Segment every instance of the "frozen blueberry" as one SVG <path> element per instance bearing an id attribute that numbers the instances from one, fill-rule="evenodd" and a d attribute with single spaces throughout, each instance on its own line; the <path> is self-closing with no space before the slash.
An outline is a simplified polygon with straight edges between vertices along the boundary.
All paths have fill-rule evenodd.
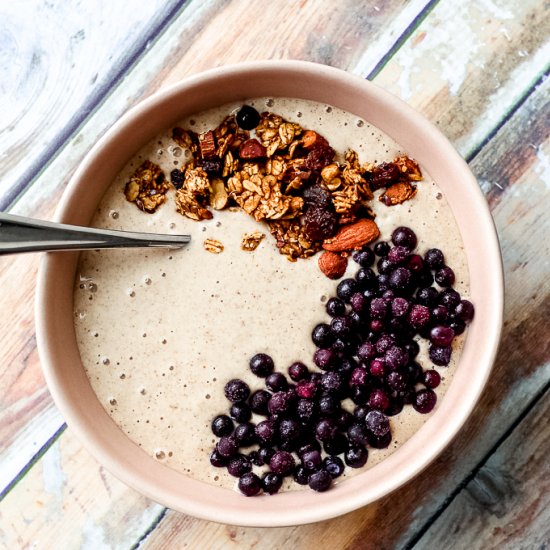
<path id="1" fill-rule="evenodd" d="M 425 287 L 419 289 L 416 293 L 416 300 L 420 305 L 424 305 L 430 307 L 435 305 L 438 299 L 439 293 L 435 288 L 431 287 Z"/>
<path id="2" fill-rule="evenodd" d="M 226 466 L 228 462 L 228 458 L 220 454 L 218 450 L 215 449 L 211 454 L 210 457 L 210 463 L 215 467 L 224 467 Z"/>
<path id="3" fill-rule="evenodd" d="M 331 370 L 335 367 L 336 355 L 332 350 L 328 349 L 318 349 L 314 354 L 313 358 L 314 362 L 320 369 L 325 370 Z"/>
<path id="4" fill-rule="evenodd" d="M 343 474 L 345 467 L 343 461 L 337 456 L 327 456 L 323 461 L 323 469 L 328 472 L 333 479 L 338 477 Z"/>
<path id="5" fill-rule="evenodd" d="M 357 349 L 357 356 L 359 360 L 364 362 L 368 361 L 374 357 L 376 353 L 376 349 L 373 343 L 368 341 L 364 341 Z"/>
<path id="6" fill-rule="evenodd" d="M 374 247 L 374 252 L 377 256 L 381 257 L 385 257 L 389 253 L 390 247 L 388 243 L 384 241 L 379 241 Z"/>
<path id="7" fill-rule="evenodd" d="M 441 381 L 441 376 L 436 370 L 432 369 L 433 370 L 428 370 L 424 372 L 423 378 L 423 382 L 426 387 L 430 389 L 434 389 L 434 388 L 438 387 Z"/>
<path id="8" fill-rule="evenodd" d="M 276 428 L 276 424 L 271 420 L 265 420 L 258 423 L 255 428 L 255 433 L 258 440 L 263 444 L 270 444 L 274 442 L 276 438 L 277 433 Z"/>
<path id="9" fill-rule="evenodd" d="M 356 274 L 355 279 L 357 281 L 358 289 L 364 293 L 365 297 L 369 297 L 365 295 L 365 291 L 369 290 L 374 289 L 377 283 L 377 277 L 373 270 L 369 267 L 365 267 L 358 270 Z"/>
<path id="10" fill-rule="evenodd" d="M 354 444 L 350 445 L 344 456 L 345 462 L 347 465 L 353 468 L 359 468 L 365 465 L 367 461 L 368 457 L 368 452 L 366 448 L 362 445 Z"/>
<path id="11" fill-rule="evenodd" d="M 250 393 L 250 389 L 248 385 L 243 381 L 238 379 L 232 379 L 225 385 L 224 392 L 227 399 L 232 402 L 245 401 L 249 397 Z"/>
<path id="12" fill-rule="evenodd" d="M 299 424 L 295 420 L 289 419 L 284 419 L 280 421 L 278 428 L 279 436 L 281 441 L 289 441 L 297 439 L 300 435 L 300 428 Z"/>
<path id="13" fill-rule="evenodd" d="M 331 322 L 330 329 L 335 338 L 347 338 L 350 334 L 352 330 L 353 326 L 351 319 L 347 316 L 343 316 L 341 317 L 334 317 Z M 319 347 L 324 347 L 323 345 L 319 345 Z"/>
<path id="14" fill-rule="evenodd" d="M 449 287 L 453 285 L 455 281 L 455 275 L 453 270 L 449 266 L 445 266 L 438 270 L 435 274 L 435 280 L 440 286 L 445 287 Z"/>
<path id="15" fill-rule="evenodd" d="M 295 460 L 293 456 L 289 452 L 283 451 L 276 451 L 272 457 L 269 464 L 272 471 L 276 473 L 284 476 L 290 473 L 294 469 L 295 465 Z"/>
<path id="16" fill-rule="evenodd" d="M 381 378 L 385 375 L 386 371 L 386 367 L 384 358 L 374 358 L 370 363 L 369 367 L 369 371 L 371 375 L 377 378 Z"/>
<path id="17" fill-rule="evenodd" d="M 338 284 L 337 289 L 337 296 L 342 300 L 347 303 L 351 297 L 357 290 L 357 282 L 353 279 L 344 279 Z"/>
<path id="18" fill-rule="evenodd" d="M 320 397 L 318 403 L 318 409 L 320 414 L 326 416 L 333 416 L 340 411 L 340 400 L 333 395 L 325 395 Z M 338 374 L 336 373 L 325 373 L 328 374 Z"/>
<path id="19" fill-rule="evenodd" d="M 324 470 L 320 470 L 311 474 L 308 479 L 308 484 L 310 488 L 318 492 L 323 492 L 329 489 L 332 482 L 332 478 L 328 472 Z"/>
<path id="20" fill-rule="evenodd" d="M 431 314 L 432 322 L 439 323 L 443 323 L 447 322 L 449 317 L 449 313 L 448 308 L 442 305 L 437 305 L 431 309 Z"/>
<path id="21" fill-rule="evenodd" d="M 251 423 L 247 423 L 239 424 L 235 429 L 233 436 L 234 438 L 241 447 L 246 447 L 251 445 L 257 442 L 255 430 L 255 426 Z"/>
<path id="22" fill-rule="evenodd" d="M 441 250 L 436 248 L 432 248 L 427 251 L 424 256 L 424 260 L 431 270 L 436 270 L 444 266 L 444 256 Z"/>
<path id="23" fill-rule="evenodd" d="M 284 391 L 280 391 L 273 394 L 268 404 L 268 410 L 270 414 L 282 414 L 286 413 L 290 410 L 292 403 L 292 398 L 290 394 Z"/>
<path id="24" fill-rule="evenodd" d="M 466 300 L 461 300 L 459 304 L 456 307 L 454 311 L 456 316 L 457 317 L 466 322 L 468 322 L 472 320 L 474 316 L 475 310 L 473 305 L 470 301 Z"/>
<path id="25" fill-rule="evenodd" d="M 405 373 L 395 370 L 387 374 L 386 379 L 386 383 L 390 389 L 397 391 L 402 391 L 406 389 L 408 381 L 408 377 Z"/>
<path id="26" fill-rule="evenodd" d="M 249 402 L 252 412 L 259 414 L 264 416 L 268 414 L 268 403 L 271 397 L 271 395 L 268 391 L 264 390 L 257 390 L 250 396 Z"/>
<path id="27" fill-rule="evenodd" d="M 212 431 L 216 436 L 220 437 L 229 435 L 232 433 L 234 426 L 232 420 L 226 415 L 217 415 L 213 420 L 211 426 Z"/>
<path id="28" fill-rule="evenodd" d="M 305 469 L 310 470 L 315 470 L 321 465 L 322 459 L 320 452 L 317 450 L 313 450 L 306 452 L 302 453 L 300 458 Z"/>
<path id="29" fill-rule="evenodd" d="M 216 448 L 219 454 L 224 457 L 228 458 L 232 457 L 236 455 L 238 451 L 238 444 L 233 436 L 222 436 L 218 442 Z"/>
<path id="30" fill-rule="evenodd" d="M 417 243 L 417 239 L 416 235 L 413 230 L 407 227 L 402 226 L 395 229 L 392 234 L 391 238 L 394 245 L 398 246 L 402 246 L 412 250 L 416 247 Z"/>
<path id="31" fill-rule="evenodd" d="M 374 448 L 379 449 L 387 448 L 391 442 L 392 438 L 391 431 L 382 436 L 377 436 L 369 432 L 369 445 Z"/>
<path id="32" fill-rule="evenodd" d="M 356 422 L 350 426 L 347 432 L 347 435 L 350 442 L 365 445 L 367 444 L 367 430 L 365 426 L 361 423 Z"/>
<path id="33" fill-rule="evenodd" d="M 373 319 L 383 319 L 386 317 L 388 310 L 388 303 L 382 298 L 375 298 L 371 301 L 370 308 L 370 314 Z"/>
<path id="34" fill-rule="evenodd" d="M 240 477 L 246 473 L 251 471 L 252 467 L 250 460 L 246 457 L 242 455 L 239 455 L 231 459 L 230 459 L 227 465 L 227 470 L 229 474 L 235 477 Z"/>
<path id="35" fill-rule="evenodd" d="M 404 317 L 408 313 L 410 306 L 410 302 L 406 299 L 402 297 L 394 297 L 391 303 L 391 311 L 393 316 L 397 318 Z"/>
<path id="36" fill-rule="evenodd" d="M 261 466 L 262 465 L 268 464 L 275 451 L 272 447 L 260 447 L 258 450 L 258 460 L 262 462 Z"/>
<path id="37" fill-rule="evenodd" d="M 411 271 L 404 267 L 398 267 L 392 271 L 389 276 L 389 281 L 390 287 L 396 291 L 396 293 L 400 293 L 404 294 L 408 292 L 411 288 L 412 276 Z"/>
<path id="38" fill-rule="evenodd" d="M 281 476 L 273 472 L 267 472 L 263 474 L 261 479 L 263 491 L 268 494 L 272 495 L 278 492 L 282 485 L 283 480 Z"/>
<path id="39" fill-rule="evenodd" d="M 449 327 L 453 330 L 455 335 L 459 335 L 463 333 L 466 327 L 466 324 L 462 319 L 458 318 L 454 318 L 449 325 Z"/>
<path id="40" fill-rule="evenodd" d="M 391 248 L 388 254 L 387 259 L 392 265 L 397 266 L 404 264 L 408 258 L 410 254 L 410 250 L 406 247 L 402 246 L 396 246 Z"/>
<path id="41" fill-rule="evenodd" d="M 371 393 L 368 401 L 368 405 L 373 409 L 382 411 L 386 410 L 389 406 L 389 399 L 387 394 L 383 390 L 379 389 L 374 389 Z"/>
<path id="42" fill-rule="evenodd" d="M 296 362 L 289 366 L 288 371 L 289 376 L 292 380 L 296 382 L 307 379 L 309 376 L 309 371 L 306 365 L 300 362 Z"/>
<path id="43" fill-rule="evenodd" d="M 430 389 L 424 389 L 416 392 L 415 398 L 412 404 L 414 409 L 419 413 L 426 414 L 432 411 L 436 403 L 437 399 L 437 395 Z"/>
<path id="44" fill-rule="evenodd" d="M 405 266 L 414 274 L 418 274 L 424 270 L 425 266 L 424 262 L 421 256 L 417 254 L 411 254 L 405 262 Z"/>
<path id="45" fill-rule="evenodd" d="M 350 304 L 354 312 L 360 314 L 364 312 L 368 307 L 369 303 L 367 298 L 361 293 L 357 292 L 352 295 L 350 299 Z"/>
<path id="46" fill-rule="evenodd" d="M 442 325 L 437 325 L 431 329 L 430 334 L 430 340 L 434 345 L 438 346 L 442 346 L 446 347 L 451 345 L 455 335 L 453 329 L 449 327 Z"/>
<path id="47" fill-rule="evenodd" d="M 353 260 L 362 267 L 370 267 L 374 262 L 375 257 L 373 251 L 369 247 L 365 247 L 359 251 L 355 251 L 352 255 Z"/>
<path id="48" fill-rule="evenodd" d="M 384 355 L 385 365 L 391 370 L 397 370 L 403 368 L 407 363 L 408 357 L 404 349 L 396 345 L 391 345 L 386 351 Z"/>
<path id="49" fill-rule="evenodd" d="M 273 372 L 266 377 L 265 382 L 266 387 L 273 392 L 277 392 L 284 391 L 288 389 L 288 382 L 285 376 L 281 373 L 277 372 Z"/>
<path id="50" fill-rule="evenodd" d="M 338 429 L 342 431 L 346 431 L 351 425 L 355 420 L 354 416 L 347 410 L 342 409 L 335 415 L 335 421 Z"/>
<path id="51" fill-rule="evenodd" d="M 348 383 L 352 386 L 366 386 L 370 380 L 368 371 L 362 367 L 356 367 L 352 372 Z"/>
<path id="52" fill-rule="evenodd" d="M 307 485 L 309 480 L 310 472 L 301 465 L 298 465 L 295 469 L 293 473 L 293 475 L 294 481 L 301 485 Z"/>
<path id="53" fill-rule="evenodd" d="M 230 416 L 236 421 L 241 423 L 246 422 L 250 419 L 252 414 L 251 407 L 245 402 L 237 402 L 233 403 L 230 409 Z"/>
<path id="54" fill-rule="evenodd" d="M 249 471 L 239 478 L 238 485 L 239 490 L 246 496 L 253 496 L 257 494 L 261 489 L 262 485 L 260 478 L 255 474 Z"/>
<path id="55" fill-rule="evenodd" d="M 420 347 L 417 341 L 415 340 L 411 340 L 405 344 L 404 348 L 407 353 L 410 360 L 414 359 L 419 353 L 420 351 Z"/>
<path id="56" fill-rule="evenodd" d="M 447 366 L 450 361 L 452 353 L 452 348 L 449 346 L 437 346 L 432 344 L 429 348 L 429 355 L 430 359 L 435 365 L 440 366 Z"/>
<path id="57" fill-rule="evenodd" d="M 331 297 L 327 302 L 325 307 L 328 314 L 333 317 L 340 316 L 344 315 L 346 311 L 346 307 L 344 301 L 339 298 Z"/>
<path id="58" fill-rule="evenodd" d="M 247 105 L 243 105 L 237 113 L 236 118 L 237 123 L 239 127 L 245 130 L 251 130 L 257 127 L 260 121 L 260 114 L 256 109 L 251 106 Z"/>
<path id="59" fill-rule="evenodd" d="M 329 418 L 326 418 L 317 423 L 315 428 L 315 432 L 317 439 L 324 442 L 330 440 L 334 438 L 338 430 L 335 421 Z"/>
<path id="60" fill-rule="evenodd" d="M 418 304 L 414 304 L 411 308 L 408 315 L 408 321 L 411 326 L 416 329 L 420 329 L 428 325 L 430 318 L 430 311 L 428 307 L 423 305 Z"/>
<path id="61" fill-rule="evenodd" d="M 390 430 L 390 425 L 387 416 L 383 413 L 377 410 L 371 410 L 366 414 L 365 419 L 365 424 L 368 431 L 379 437 L 386 435 Z"/>
<path id="62" fill-rule="evenodd" d="M 328 348 L 333 342 L 335 337 L 333 332 L 328 324 L 324 323 L 320 323 L 313 328 L 312 335 L 312 340 L 314 344 L 318 347 L 323 348 Z M 338 319 L 341 317 L 334 317 L 334 319 Z"/>
<path id="63" fill-rule="evenodd" d="M 461 301 L 460 294 L 455 290 L 451 288 L 445 288 L 439 295 L 438 300 L 440 304 L 448 308 L 448 310 L 453 311 L 458 305 Z"/>
<path id="64" fill-rule="evenodd" d="M 307 425 L 317 418 L 317 411 L 316 404 L 310 399 L 299 399 L 296 405 L 296 414 L 299 420 L 303 425 Z"/>
<path id="65" fill-rule="evenodd" d="M 249 364 L 251 370 L 256 376 L 264 378 L 269 375 L 273 371 L 274 367 L 273 359 L 268 355 L 264 353 L 258 353 L 251 358 Z"/>
<path id="66" fill-rule="evenodd" d="M 318 390 L 318 384 L 311 380 L 300 380 L 297 384 L 295 389 L 297 397 L 309 399 L 313 398 L 316 394 Z"/>

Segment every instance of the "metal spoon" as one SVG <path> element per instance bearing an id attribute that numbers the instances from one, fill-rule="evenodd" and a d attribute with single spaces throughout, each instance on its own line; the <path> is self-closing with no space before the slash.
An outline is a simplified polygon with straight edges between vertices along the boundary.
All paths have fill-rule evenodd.
<path id="1" fill-rule="evenodd" d="M 167 235 L 99 229 L 56 223 L 28 218 L 0 212 L 0 255 L 25 252 L 75 250 L 138 247 L 152 247 L 181 248 L 191 240 L 190 235 Z"/>

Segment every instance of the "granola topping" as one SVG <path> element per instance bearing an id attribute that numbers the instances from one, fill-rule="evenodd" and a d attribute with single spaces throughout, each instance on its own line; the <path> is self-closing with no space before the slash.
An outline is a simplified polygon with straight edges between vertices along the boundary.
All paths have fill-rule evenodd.
<path id="1" fill-rule="evenodd" d="M 252 233 L 244 234 L 242 238 L 241 247 L 242 250 L 250 252 L 256 250 L 256 249 L 264 238 L 265 238 L 265 234 L 259 231 L 256 231 Z"/>
<path id="2" fill-rule="evenodd" d="M 203 244 L 204 249 L 209 252 L 215 254 L 219 254 L 223 252 L 224 248 L 223 244 L 219 241 L 214 239 L 206 239 Z"/>
<path id="3" fill-rule="evenodd" d="M 158 165 L 146 160 L 139 166 L 125 186 L 124 192 L 127 200 L 135 203 L 138 208 L 149 213 L 153 213 L 166 199 L 166 193 L 169 189 L 169 185 L 163 172 Z"/>

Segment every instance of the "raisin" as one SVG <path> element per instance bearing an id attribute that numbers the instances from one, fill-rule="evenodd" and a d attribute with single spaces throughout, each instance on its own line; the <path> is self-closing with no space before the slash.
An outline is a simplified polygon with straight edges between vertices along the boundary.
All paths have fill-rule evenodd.
<path id="1" fill-rule="evenodd" d="M 396 164 L 391 162 L 389 163 L 383 163 L 375 168 L 372 173 L 371 185 L 371 189 L 374 190 L 391 185 L 399 180 L 401 176 L 401 172 Z"/>
<path id="2" fill-rule="evenodd" d="M 307 168 L 313 172 L 319 172 L 327 165 L 332 163 L 335 153 L 334 149 L 328 145 L 322 144 L 323 145 L 313 148 L 308 154 L 306 160 L 306 164 Z"/>
<path id="3" fill-rule="evenodd" d="M 328 190 L 317 184 L 311 186 L 303 192 L 303 197 L 305 202 L 307 206 L 317 206 L 321 208 L 328 209 L 332 208 L 331 196 Z"/>
<path id="4" fill-rule="evenodd" d="M 214 157 L 200 159 L 198 162 L 198 165 L 201 166 L 204 171 L 210 176 L 218 176 L 221 174 L 222 166 L 222 162 L 220 158 L 216 156 L 212 156 Z"/>
<path id="5" fill-rule="evenodd" d="M 316 206 L 312 206 L 307 209 L 304 218 L 304 231 L 307 237 L 315 241 L 322 241 L 335 235 L 338 228 L 338 220 L 335 212 Z"/>

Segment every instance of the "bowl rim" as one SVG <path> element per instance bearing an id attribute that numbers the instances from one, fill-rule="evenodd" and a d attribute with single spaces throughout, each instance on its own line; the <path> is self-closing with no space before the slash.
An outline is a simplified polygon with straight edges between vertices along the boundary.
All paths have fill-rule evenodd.
<path id="1" fill-rule="evenodd" d="M 220 506 L 218 496 L 210 498 L 204 490 L 190 496 L 177 494 L 177 490 L 165 483 L 160 488 L 151 475 L 137 474 L 131 469 L 136 463 L 119 456 L 115 449 L 98 436 L 88 416 L 74 408 L 67 398 L 68 387 L 58 369 L 59 347 L 52 345 L 57 337 L 53 298 L 55 281 L 51 274 L 63 259 L 56 253 L 45 253 L 41 259 L 38 276 L 35 309 L 37 344 L 42 367 L 49 391 L 67 423 L 90 453 L 114 475 L 132 488 L 169 507 L 193 516 L 222 523 L 252 526 L 290 526 L 328 519 L 354 510 L 388 494 L 414 477 L 436 458 L 454 437 L 470 415 L 487 381 L 498 350 L 502 325 L 504 286 L 502 263 L 496 230 L 486 200 L 469 168 L 444 135 L 424 117 L 402 101 L 373 83 L 339 69 L 304 61 L 254 61 L 214 68 L 186 78 L 159 91 L 139 103 L 120 118 L 90 150 L 78 167 L 64 192 L 55 214 L 55 220 L 71 223 L 70 216 L 75 192 L 97 158 L 119 138 L 135 120 L 142 117 L 157 106 L 171 101 L 193 87 L 207 86 L 210 82 L 233 78 L 247 79 L 252 74 L 268 74 L 274 70 L 294 77 L 298 74 L 314 79 L 321 79 L 331 86 L 358 90 L 379 107 L 387 110 L 408 126 L 416 129 L 428 148 L 433 147 L 461 177 L 467 197 L 475 214 L 479 237 L 485 248 L 485 267 L 489 270 L 493 284 L 490 293 L 490 324 L 486 327 L 485 346 L 480 353 L 480 368 L 464 396 L 464 402 L 455 413 L 445 420 L 445 425 L 419 454 L 397 469 L 390 460 L 397 452 L 367 472 L 378 468 L 379 475 L 387 475 L 388 479 L 353 492 L 342 490 L 345 485 L 364 476 L 356 476 L 326 493 L 312 493 L 316 499 L 306 498 L 307 503 L 315 501 L 315 506 L 301 505 L 298 500 L 284 495 L 293 495 L 294 491 L 267 498 L 271 502 L 281 499 L 283 504 L 266 513 L 262 505 L 238 495 L 244 506 Z"/>

